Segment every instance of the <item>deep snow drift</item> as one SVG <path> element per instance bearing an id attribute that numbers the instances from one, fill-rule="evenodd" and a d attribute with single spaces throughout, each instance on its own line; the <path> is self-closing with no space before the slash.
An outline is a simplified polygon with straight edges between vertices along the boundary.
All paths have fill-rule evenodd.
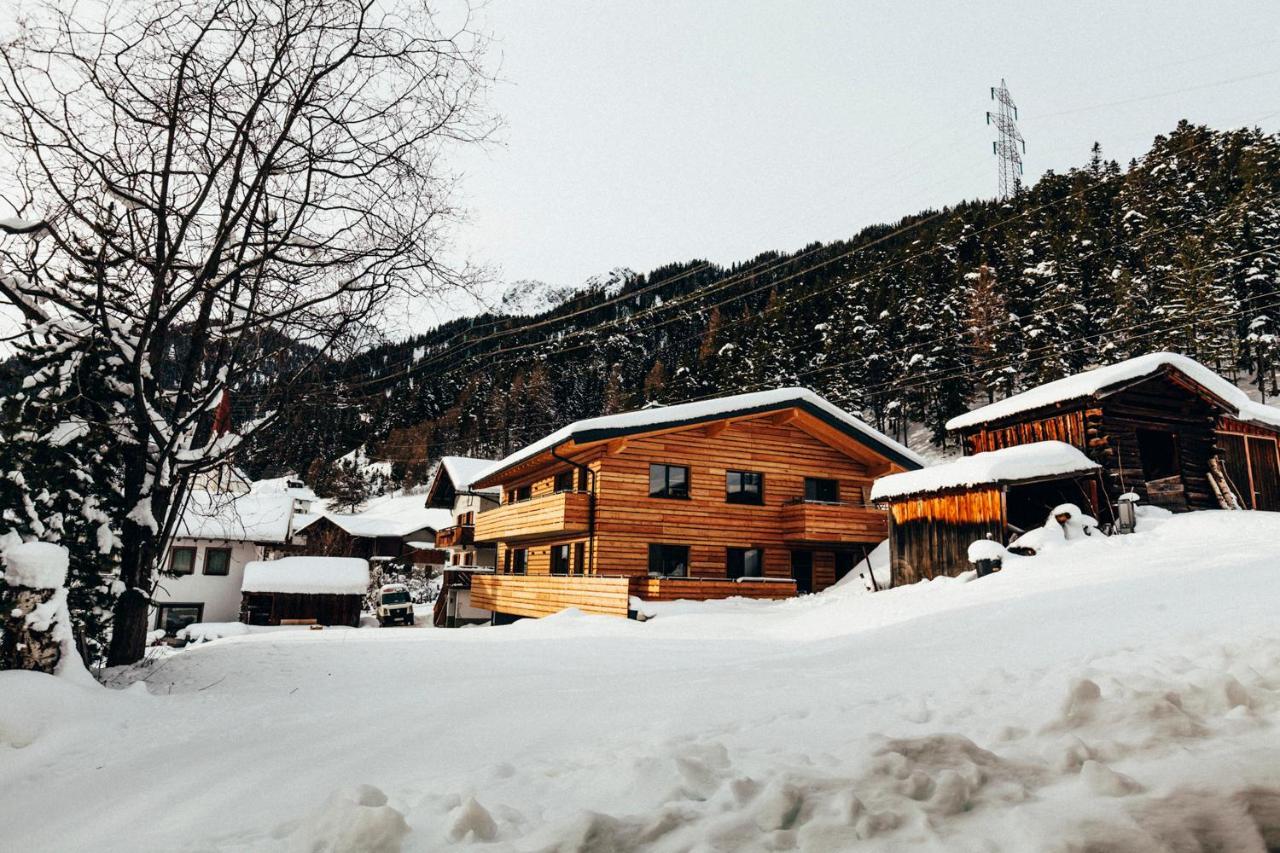
<path id="1" fill-rule="evenodd" d="M 1274 617 L 1280 578 L 1280 514 L 1208 512 L 1174 518 L 1130 537 L 1088 538 L 975 581 L 943 580 L 872 595 L 851 584 L 826 594 L 781 603 L 733 602 L 662 607 L 645 623 L 570 614 L 504 628 L 269 632 L 215 640 L 118 675 L 128 689 L 88 688 L 25 673 L 0 673 L 0 827 L 14 850 L 675 850 L 1181 851 L 1260 851 L 1280 846 L 1280 626 Z"/>

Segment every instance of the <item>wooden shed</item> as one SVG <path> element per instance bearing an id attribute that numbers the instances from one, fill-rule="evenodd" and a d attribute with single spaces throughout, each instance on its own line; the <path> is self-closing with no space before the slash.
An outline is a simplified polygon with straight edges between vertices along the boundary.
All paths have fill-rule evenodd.
<path id="1" fill-rule="evenodd" d="M 1153 353 L 1051 382 L 952 419 L 946 426 L 961 436 L 967 453 L 978 453 L 1050 439 L 1062 441 L 1081 449 L 1104 469 L 1099 488 L 1090 502 L 1113 504 L 1122 493 L 1135 492 L 1149 503 L 1177 511 L 1225 508 L 1280 510 L 1280 455 L 1276 449 L 1280 426 L 1280 409 L 1251 401 L 1238 387 L 1198 362 L 1176 353 Z"/>
<path id="2" fill-rule="evenodd" d="M 920 470 L 887 476 L 876 481 L 870 498 L 890 511 L 891 584 L 895 586 L 941 576 L 954 576 L 969 569 L 968 546 L 976 540 L 989 539 L 1005 544 L 1017 534 L 1043 523 L 1048 511 L 1063 503 L 1074 503 L 1098 513 L 1089 498 L 1097 489 L 1101 467 L 1076 448 L 1059 441 L 1045 441 L 977 454 Z"/>
<path id="3" fill-rule="evenodd" d="M 364 559 L 341 557 L 306 557 L 294 556 L 276 560 L 251 562 L 245 568 L 242 586 L 241 621 L 252 625 L 311 624 L 358 626 L 370 581 L 369 564 Z"/>

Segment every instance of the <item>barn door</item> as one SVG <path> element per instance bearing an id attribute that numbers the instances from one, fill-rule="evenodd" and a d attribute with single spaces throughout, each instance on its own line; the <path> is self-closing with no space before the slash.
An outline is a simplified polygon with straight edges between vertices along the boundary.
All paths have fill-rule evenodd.
<path id="1" fill-rule="evenodd" d="M 1216 438 L 1222 453 L 1223 466 L 1233 490 L 1246 508 L 1253 508 L 1252 485 L 1245 435 L 1221 433 Z"/>
<path id="2" fill-rule="evenodd" d="M 1277 455 L 1277 443 L 1274 439 L 1249 436 L 1247 440 L 1250 466 L 1253 479 L 1253 505 L 1256 510 L 1280 511 L 1280 459 Z"/>

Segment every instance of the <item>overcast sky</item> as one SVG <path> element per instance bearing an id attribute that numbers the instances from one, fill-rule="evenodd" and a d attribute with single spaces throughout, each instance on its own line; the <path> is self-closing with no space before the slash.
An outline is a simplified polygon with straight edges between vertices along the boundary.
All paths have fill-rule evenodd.
<path id="1" fill-rule="evenodd" d="M 1222 128 L 1255 123 L 1270 131 L 1280 127 L 1280 2 L 1004 3 L 711 0 L 616 2 L 609 0 L 488 0 L 479 22 L 494 38 L 490 63 L 500 77 L 490 101 L 506 122 L 500 144 L 455 158 L 471 220 L 460 236 L 467 254 L 494 267 L 498 283 L 532 278 L 567 286 L 619 265 L 643 271 L 669 261 L 704 257 L 726 263 L 851 235 L 864 226 L 936 206 L 995 194 L 997 169 L 985 116 L 990 86 L 1005 77 L 1020 111 L 1027 179 L 1083 163 L 1094 140 L 1121 162 L 1145 152 L 1154 134 L 1169 131 L 1181 117 Z M 429 308 L 412 325 L 434 321 Z"/>

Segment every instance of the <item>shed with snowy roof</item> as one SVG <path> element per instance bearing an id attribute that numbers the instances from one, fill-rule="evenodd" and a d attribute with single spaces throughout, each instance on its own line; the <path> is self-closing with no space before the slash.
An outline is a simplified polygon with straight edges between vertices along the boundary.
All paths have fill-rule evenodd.
<path id="1" fill-rule="evenodd" d="M 984 452 L 945 463 L 880 478 L 873 485 L 870 500 L 890 510 L 891 583 L 896 586 L 941 576 L 953 576 L 970 568 L 967 549 L 975 540 L 990 539 L 1004 544 L 1019 533 L 1042 522 L 1048 509 L 1063 503 L 1087 503 L 1098 482 L 1102 467 L 1070 444 L 1050 440 Z"/>
<path id="2" fill-rule="evenodd" d="M 364 598 L 370 583 L 369 563 L 363 559 L 342 557 L 292 556 L 276 560 L 250 562 L 245 568 L 242 589 L 241 621 L 253 625 L 310 624 L 358 626 Z"/>
<path id="3" fill-rule="evenodd" d="M 1048 439 L 1061 440 L 1083 451 L 1104 470 L 1090 504 L 1113 504 L 1122 493 L 1135 492 L 1148 502 L 1176 511 L 1238 507 L 1280 511 L 1280 455 L 1276 446 L 1280 428 L 1280 409 L 1253 401 L 1233 383 L 1191 358 L 1173 353 L 1157 352 L 1056 380 L 951 419 L 946 428 L 960 434 L 967 453 L 974 454 Z"/>

